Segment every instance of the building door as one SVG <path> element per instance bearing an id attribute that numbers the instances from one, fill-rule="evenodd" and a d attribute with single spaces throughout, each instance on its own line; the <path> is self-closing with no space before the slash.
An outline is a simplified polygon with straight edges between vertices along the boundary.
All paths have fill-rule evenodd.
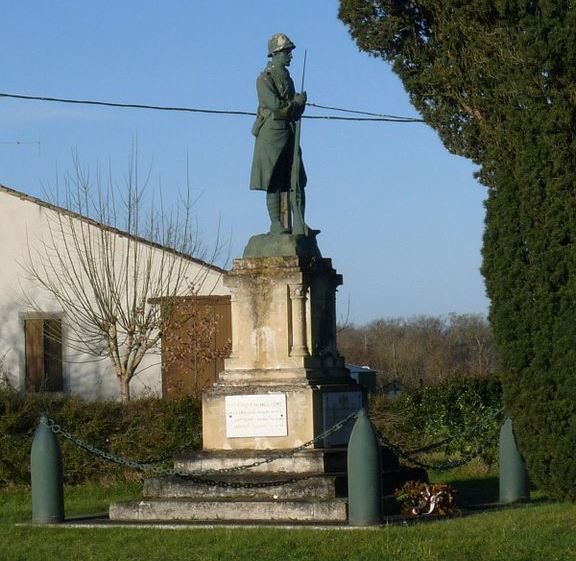
<path id="1" fill-rule="evenodd" d="M 164 332 L 162 339 L 162 388 L 164 397 L 177 397 L 187 395 L 199 396 L 201 392 L 216 381 L 218 373 L 223 370 L 225 357 L 229 355 L 231 343 L 231 317 L 229 296 L 180 297 L 173 313 L 173 320 Z"/>

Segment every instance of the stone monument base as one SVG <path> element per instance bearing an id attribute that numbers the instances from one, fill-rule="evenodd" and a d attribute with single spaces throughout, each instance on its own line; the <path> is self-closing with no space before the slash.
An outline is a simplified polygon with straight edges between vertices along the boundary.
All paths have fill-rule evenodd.
<path id="1" fill-rule="evenodd" d="M 109 514 L 111 521 L 138 522 L 155 522 L 186 521 L 190 522 L 269 523 L 273 524 L 288 523 L 347 524 L 347 500 L 346 449 L 341 448 L 309 449 L 281 456 L 275 451 L 236 450 L 223 452 L 202 451 L 177 457 L 174 466 L 180 475 L 151 478 L 145 481 L 142 500 L 111 504 Z M 409 480 L 427 480 L 424 470 L 401 468 L 395 456 L 383 448 L 383 512 L 388 515 L 398 514 L 398 507 L 393 498 L 393 491 Z M 230 471 L 255 463 L 259 465 L 239 471 Z M 201 473 L 202 483 L 195 477 Z"/>
<path id="2" fill-rule="evenodd" d="M 199 452 L 195 454 L 180 457 L 175 460 L 175 469 L 182 475 L 148 479 L 145 483 L 142 501 L 112 504 L 110 508 L 110 519 L 128 521 L 223 521 L 344 523 L 347 517 L 346 502 L 346 451 L 342 449 L 320 450 L 314 449 L 279 458 L 277 452 L 265 451 Z M 241 471 L 215 471 L 239 468 L 256 463 L 260 465 Z M 200 474 L 209 482 L 201 483 L 191 474 Z"/>
<path id="3" fill-rule="evenodd" d="M 206 521 L 344 524 L 347 520 L 347 446 L 353 422 L 341 428 L 339 423 L 366 405 L 365 389 L 351 378 L 337 349 L 335 296 L 342 279 L 333 268 L 330 259 L 321 257 L 315 238 L 316 232 L 311 230 L 309 235 L 267 234 L 252 237 L 241 259 L 236 259 L 224 282 L 231 292 L 232 349 L 216 384 L 202 395 L 203 451 L 175 458 L 175 475 L 146 480 L 143 500 L 110 505 L 110 519 L 126 521 Z M 399 470 L 397 458 L 388 454 L 384 488 L 390 492 L 411 473 Z"/>

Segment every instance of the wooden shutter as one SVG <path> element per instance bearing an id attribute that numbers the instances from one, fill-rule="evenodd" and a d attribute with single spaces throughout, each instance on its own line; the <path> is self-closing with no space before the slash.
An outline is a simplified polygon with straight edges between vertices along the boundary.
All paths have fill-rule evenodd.
<path id="1" fill-rule="evenodd" d="M 35 392 L 44 390 L 44 364 L 43 319 L 27 319 L 25 322 L 25 360 L 26 362 L 25 371 L 26 390 Z"/>
<path id="2" fill-rule="evenodd" d="M 46 319 L 44 322 L 44 365 L 45 387 L 45 391 L 63 391 L 62 361 L 62 327 L 60 319 Z"/>
<path id="3" fill-rule="evenodd" d="M 57 318 L 32 318 L 25 320 L 25 368 L 26 390 L 31 392 L 50 391 L 63 391 L 62 363 L 62 327 L 61 320 Z"/>

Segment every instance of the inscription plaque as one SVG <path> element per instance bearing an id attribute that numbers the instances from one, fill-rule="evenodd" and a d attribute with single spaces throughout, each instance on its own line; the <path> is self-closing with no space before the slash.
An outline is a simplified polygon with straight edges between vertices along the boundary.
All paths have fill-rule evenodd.
<path id="1" fill-rule="evenodd" d="M 226 434 L 227 438 L 253 437 L 287 436 L 286 394 L 258 394 L 251 395 L 225 396 Z"/>

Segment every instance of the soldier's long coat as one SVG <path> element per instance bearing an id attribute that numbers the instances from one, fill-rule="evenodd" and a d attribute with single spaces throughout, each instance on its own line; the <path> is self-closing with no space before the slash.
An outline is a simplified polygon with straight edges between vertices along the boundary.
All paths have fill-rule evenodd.
<path id="1" fill-rule="evenodd" d="M 288 72 L 284 67 L 275 65 L 270 62 L 258 78 L 256 84 L 259 102 L 258 115 L 252 131 L 256 137 L 250 182 L 250 189 L 257 190 L 288 190 L 290 186 L 290 181 L 294 147 L 294 120 L 300 116 L 301 108 L 294 103 L 295 90 L 293 82 Z M 303 164 L 300 157 L 300 188 L 306 185 L 306 176 Z"/>

